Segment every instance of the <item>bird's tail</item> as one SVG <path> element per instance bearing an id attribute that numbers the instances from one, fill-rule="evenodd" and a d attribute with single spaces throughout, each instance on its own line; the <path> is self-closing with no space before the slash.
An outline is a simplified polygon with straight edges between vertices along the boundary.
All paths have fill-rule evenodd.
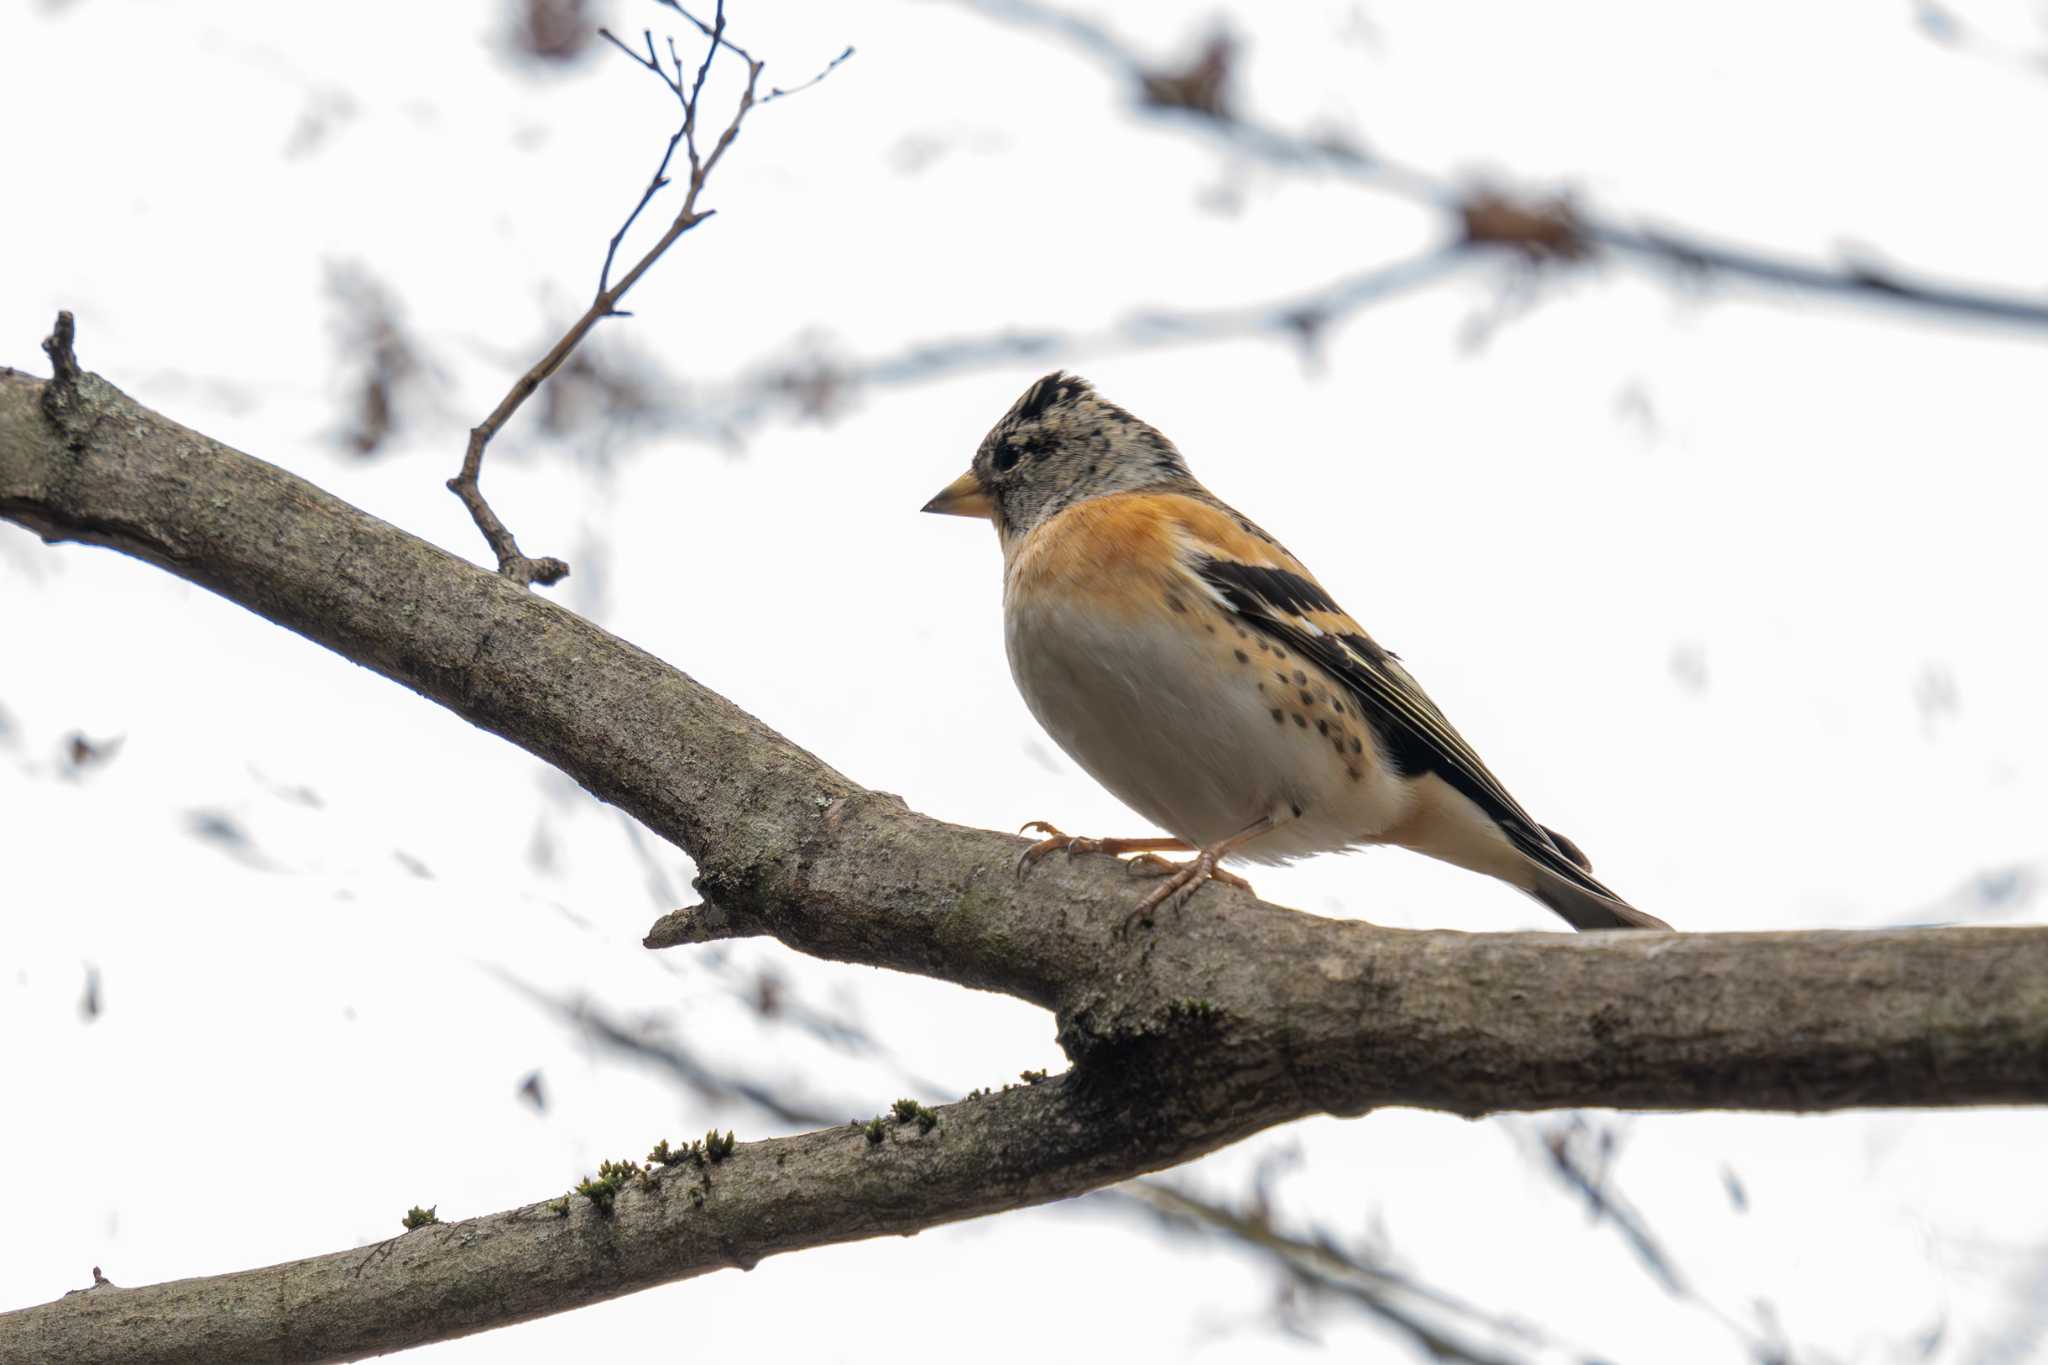
<path id="1" fill-rule="evenodd" d="M 1415 785 L 1416 810 L 1392 841 L 1433 857 L 1498 878 L 1530 894 L 1578 930 L 1631 928 L 1669 929 L 1666 923 L 1632 907 L 1592 876 L 1589 860 L 1573 841 L 1532 821 L 1517 806 L 1490 811 L 1431 773 Z"/>
<path id="2" fill-rule="evenodd" d="M 1532 868 L 1535 879 L 1526 887 L 1535 898 L 1580 931 L 1630 928 L 1649 929 L 1670 929 L 1668 924 L 1631 906 L 1582 872 L 1576 877 L 1569 877 L 1536 863 Z"/>

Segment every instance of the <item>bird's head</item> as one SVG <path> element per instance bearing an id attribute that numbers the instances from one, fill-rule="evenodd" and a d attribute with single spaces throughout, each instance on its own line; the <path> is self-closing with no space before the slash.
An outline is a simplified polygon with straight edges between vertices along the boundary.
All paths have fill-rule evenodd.
<path id="1" fill-rule="evenodd" d="M 1022 536 L 1063 509 L 1091 497 L 1143 489 L 1185 489 L 1195 482 L 1176 448 L 1162 433 L 1098 396 L 1086 380 L 1057 370 L 1034 383 L 984 438 L 968 471 L 929 501 L 923 511 L 990 518 L 1006 543 Z"/>

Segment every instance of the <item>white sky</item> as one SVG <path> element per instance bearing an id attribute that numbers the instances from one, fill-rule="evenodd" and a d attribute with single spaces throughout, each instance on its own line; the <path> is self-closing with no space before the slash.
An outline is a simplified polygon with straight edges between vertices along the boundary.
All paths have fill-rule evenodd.
<path id="1" fill-rule="evenodd" d="M 643 836 L 532 760 L 389 684 L 151 567 L 2 528 L 0 550 L 0 1132 L 0 1309 L 45 1301 L 105 1271 L 123 1285 L 231 1270 L 383 1239 L 414 1202 L 460 1218 L 551 1195 L 606 1158 L 718 1127 L 780 1131 L 745 1105 L 710 1106 L 583 1038 L 513 985 L 594 998 L 626 1022 L 659 1021 L 724 1066 L 859 1114 L 1063 1065 L 1044 1015 L 1004 998 L 799 958 L 769 943 L 653 956 L 637 944 L 655 914 L 687 896 L 688 860 Z M 1496 296 L 1484 271 L 1368 311 L 1331 336 L 1320 372 L 1271 339 L 1089 358 L 1084 373 L 1175 439 L 1208 483 L 1284 539 L 1418 676 L 1535 814 L 1576 838 L 1631 900 L 1687 929 L 1860 926 L 1971 914 L 1975 878 L 2018 870 L 2005 921 L 2036 920 L 2048 805 L 2041 632 L 2044 334 L 1731 288 L 1703 297 L 1627 267 L 1559 279 L 1476 353 L 1459 336 Z M 494 5 L 71 2 L 0 10 L 0 95 L 13 193 L 0 227 L 0 362 L 32 370 L 57 307 L 78 313 L 81 360 L 141 400 L 472 558 L 484 547 L 442 484 L 476 421 L 577 305 L 670 128 L 660 88 L 613 53 L 538 76 L 513 61 Z M 733 33 L 790 84 L 852 42 L 860 54 L 821 88 L 756 113 L 707 198 L 721 212 L 660 265 L 607 336 L 706 386 L 808 344 L 853 357 L 1016 326 L 1098 329 L 1138 307 L 1227 305 L 1286 294 L 1426 247 L 1435 221 L 1390 198 L 1244 163 L 1183 132 L 1127 117 L 1121 88 L 1059 41 L 937 4 L 734 3 Z M 1279 125 L 1342 127 L 1411 165 L 1571 185 L 1601 207 L 1822 259 L 1842 251 L 1967 282 L 2048 293 L 2039 139 L 2048 75 L 1929 43 L 1905 6 L 1382 5 L 1239 6 L 1247 106 Z M 1051 748 L 1016 699 L 1000 651 L 997 554 L 985 527 L 915 515 L 1042 364 L 869 392 L 829 426 L 769 421 L 738 452 L 653 433 L 601 469 L 521 416 L 493 450 L 485 486 L 530 553 L 563 553 L 579 570 L 555 595 L 717 689 L 858 779 L 961 823 L 1127 833 L 1132 819 Z M 1898 1361 L 1941 1320 L 1940 1362 L 2048 1360 L 2043 1119 L 1993 1113 L 1631 1117 L 1616 1177 L 1709 1300 L 1746 1322 L 1767 1299 L 1803 1359 Z M 986 1360 L 1272 1359 L 1393 1350 L 1379 1330 L 1336 1310 L 1310 1342 L 1266 1327 L 1275 1281 L 1253 1260 L 1162 1238 L 1133 1219 L 1069 1207 L 786 1258 L 419 1354 L 424 1360 L 871 1359 L 902 1341 L 967 1342 Z M 1522 1151 L 1527 1124 L 1392 1112 L 1274 1131 L 1174 1177 L 1235 1199 L 1263 1154 L 1299 1149 L 1278 1206 L 1346 1237 L 1379 1233 L 1417 1276 L 1618 1360 L 1741 1360 L 1738 1339 L 1670 1299 Z M 1260 873 L 1268 899 L 1394 925 L 1548 928 L 1541 908 L 1486 880 L 1392 852 Z M 393 291 L 438 378 L 393 449 L 365 464 L 339 447 L 346 395 L 324 272 L 354 262 Z M 809 1005 L 858 1019 L 895 1059 L 853 1056 L 755 1016 L 733 993 L 769 966 Z M 1127 3 L 1093 11 L 1153 52 L 1189 51 L 1208 11 Z M 124 739 L 113 761 L 75 776 L 58 759 L 70 732 Z M 1964 11 L 2014 44 L 2048 45 L 2023 8 Z M 245 857 L 190 835 L 194 812 L 227 817 L 251 839 Z M 619 26 L 663 25 L 661 10 L 615 0 Z M 103 1013 L 80 1020 L 87 964 L 100 973 Z M 537 1116 L 515 1090 L 538 1067 L 550 1102 Z"/>

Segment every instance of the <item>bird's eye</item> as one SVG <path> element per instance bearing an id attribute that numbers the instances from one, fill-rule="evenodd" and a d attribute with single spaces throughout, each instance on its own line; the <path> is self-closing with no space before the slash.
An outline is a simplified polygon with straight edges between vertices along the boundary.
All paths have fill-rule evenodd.
<path id="1" fill-rule="evenodd" d="M 1020 458 L 1021 452 L 1015 445 L 1004 445 L 995 453 L 993 462 L 998 472 L 1007 472 L 1015 467 Z"/>

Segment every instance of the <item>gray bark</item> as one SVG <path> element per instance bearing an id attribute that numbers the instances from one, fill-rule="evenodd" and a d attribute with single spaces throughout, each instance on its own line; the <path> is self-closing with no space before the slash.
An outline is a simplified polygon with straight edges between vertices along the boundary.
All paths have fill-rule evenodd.
<path id="1" fill-rule="evenodd" d="M 1482 935 L 1388 930 L 1272 906 L 1218 884 L 1152 930 L 1119 931 L 1135 886 L 1108 858 L 1053 859 L 1017 878 L 1020 838 L 932 821 L 846 778 L 678 670 L 530 592 L 355 509 L 291 474 L 190 431 L 62 363 L 53 382 L 0 369 L 0 514 L 47 537 L 111 547 L 207 587 L 519 744 L 689 851 L 707 904 L 663 918 L 650 948 L 756 933 L 819 957 L 891 967 L 1016 996 L 1051 1010 L 1074 1069 L 1055 1080 L 945 1107 L 931 1132 L 891 1123 L 879 1145 L 851 1128 L 745 1145 L 718 1166 L 678 1168 L 624 1192 L 610 1217 L 580 1198 L 414 1232 L 377 1247 L 203 1280 L 84 1292 L 0 1318 L 0 1365 L 21 1361 L 344 1360 L 506 1324 L 788 1250 L 928 1226 L 1059 1198 L 1193 1157 L 1287 1119 L 1398 1104 L 1470 1114 L 1564 1106 L 1818 1110 L 1856 1106 L 2038 1103 L 2048 1098 L 2048 928 L 1737 934 Z"/>

